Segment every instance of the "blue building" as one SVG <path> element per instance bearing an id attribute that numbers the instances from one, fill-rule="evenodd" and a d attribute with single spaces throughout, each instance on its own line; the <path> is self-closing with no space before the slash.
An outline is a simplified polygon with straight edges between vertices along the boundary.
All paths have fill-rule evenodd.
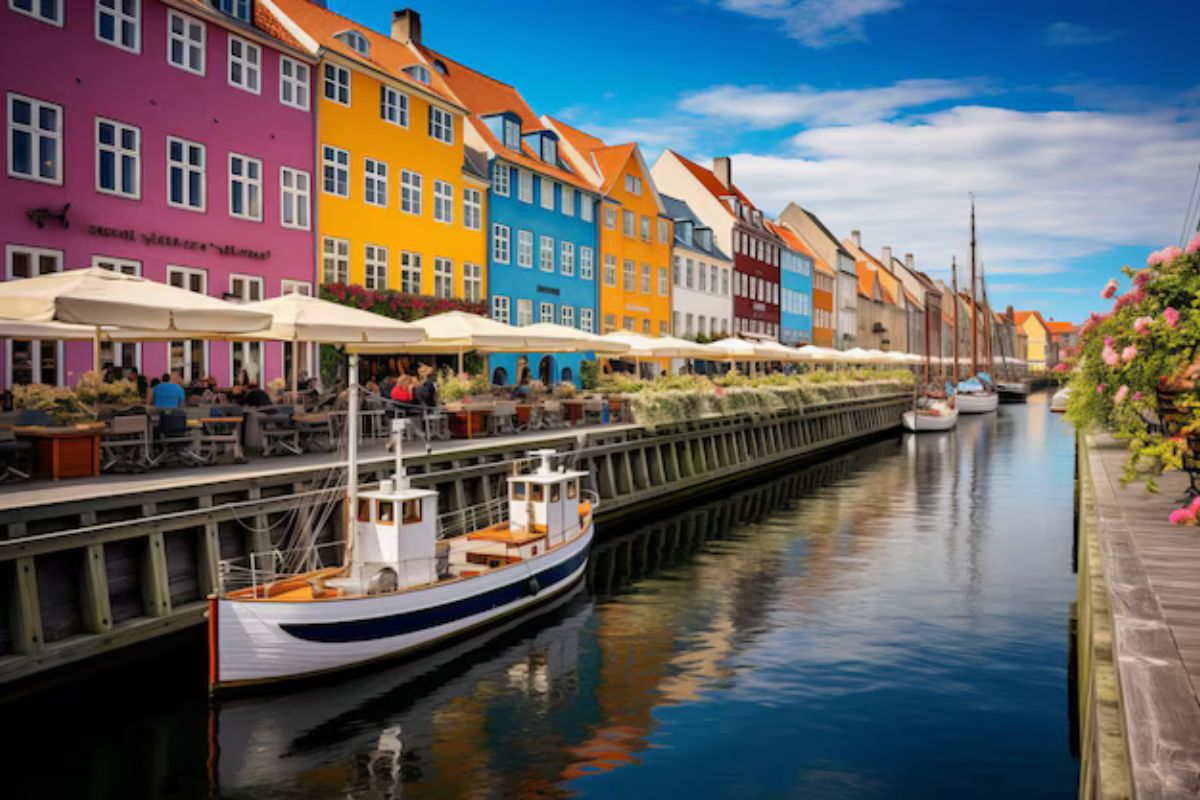
<path id="1" fill-rule="evenodd" d="M 490 313 L 494 319 L 516 325 L 552 322 L 594 333 L 598 322 L 597 261 L 598 257 L 597 192 L 590 182 L 570 170 L 560 155 L 558 135 L 541 122 L 515 88 L 431 52 L 442 78 L 464 106 L 471 111 L 464 134 L 466 146 L 486 154 L 491 182 L 488 198 L 488 292 Z M 579 383 L 581 362 L 594 354 L 535 354 L 493 354 L 490 359 L 493 383 L 510 384 L 522 381 L 523 372 L 550 385 L 565 380 Z"/>
<path id="2" fill-rule="evenodd" d="M 804 245 L 793 242 L 797 235 L 785 225 L 777 224 L 773 227 L 785 244 L 781 257 L 780 342 L 795 346 L 813 343 L 813 259 L 800 249 Z"/>

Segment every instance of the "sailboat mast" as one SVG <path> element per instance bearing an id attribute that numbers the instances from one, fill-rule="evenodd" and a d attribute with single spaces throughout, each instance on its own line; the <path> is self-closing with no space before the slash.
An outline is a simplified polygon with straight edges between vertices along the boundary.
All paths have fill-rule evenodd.
<path id="1" fill-rule="evenodd" d="M 952 380 L 956 386 L 958 382 L 959 340 L 959 302 L 957 276 L 956 258 L 952 256 L 952 281 L 953 303 L 953 329 L 952 356 L 953 360 L 952 371 Z"/>
<path id="2" fill-rule="evenodd" d="M 978 313 L 976 295 L 977 288 L 976 279 L 976 251 L 975 228 L 975 211 L 973 198 L 971 204 L 970 235 L 970 261 L 971 333 L 971 370 L 973 375 L 978 374 Z"/>

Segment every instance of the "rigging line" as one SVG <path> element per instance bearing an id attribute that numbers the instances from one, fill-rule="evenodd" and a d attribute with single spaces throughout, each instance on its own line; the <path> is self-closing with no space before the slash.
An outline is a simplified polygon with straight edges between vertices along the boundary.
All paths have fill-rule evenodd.
<path id="1" fill-rule="evenodd" d="M 1179 246 L 1184 246 L 1187 236 L 1189 224 L 1198 209 L 1200 209 L 1200 163 L 1198 163 L 1197 168 L 1184 217 L 1179 240 Z"/>

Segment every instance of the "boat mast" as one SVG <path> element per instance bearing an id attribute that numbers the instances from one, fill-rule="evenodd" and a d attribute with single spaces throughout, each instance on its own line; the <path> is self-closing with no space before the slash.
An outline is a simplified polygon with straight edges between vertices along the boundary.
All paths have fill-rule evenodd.
<path id="1" fill-rule="evenodd" d="M 974 202 L 972 196 L 971 205 L 970 232 L 970 274 L 971 286 L 970 290 L 971 304 L 971 374 L 975 376 L 978 372 L 978 312 L 976 296 L 977 291 L 976 278 L 976 251 L 975 228 L 975 215 Z"/>
<path id="2" fill-rule="evenodd" d="M 359 383 L 359 354 L 351 352 L 348 359 L 348 401 L 346 433 L 348 438 L 347 447 L 347 485 L 345 518 L 345 553 L 344 564 L 350 565 L 355 543 L 356 533 L 358 483 L 357 463 L 358 459 L 359 421 L 360 390 Z"/>
<path id="3" fill-rule="evenodd" d="M 956 257 L 952 257 L 952 280 L 953 302 L 953 324 L 954 330 L 953 334 L 952 353 L 953 362 L 952 369 L 952 378 L 953 382 L 957 387 L 958 379 L 959 343 L 959 302 L 957 278 Z"/>

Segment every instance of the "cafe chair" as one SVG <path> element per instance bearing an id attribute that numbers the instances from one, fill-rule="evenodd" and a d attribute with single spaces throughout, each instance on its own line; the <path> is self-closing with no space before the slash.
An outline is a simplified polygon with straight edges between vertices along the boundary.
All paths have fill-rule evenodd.
<path id="1" fill-rule="evenodd" d="M 260 422 L 263 446 L 262 455 L 266 457 L 281 455 L 299 455 L 303 453 L 300 438 L 300 431 L 293 418 L 294 406 L 276 406 L 260 409 Z"/>
<path id="2" fill-rule="evenodd" d="M 604 401 L 601 399 L 587 399 L 583 405 L 583 421 L 585 425 L 600 424 L 603 422 Z"/>
<path id="3" fill-rule="evenodd" d="M 151 464 L 149 418 L 146 414 L 114 416 L 102 436 L 101 445 L 102 462 L 101 471 L 117 471 L 142 472 Z"/>
<path id="4" fill-rule="evenodd" d="M 293 421 L 298 429 L 301 448 L 307 452 L 331 452 L 335 447 L 335 437 L 331 414 L 306 413 L 299 420 L 293 414 Z"/>
<path id="5" fill-rule="evenodd" d="M 201 453 L 209 463 L 214 463 L 222 452 L 231 452 L 235 463 L 244 463 L 246 460 L 243 453 L 241 441 L 244 413 L 242 408 L 215 406 L 209 410 L 209 419 L 201 423 L 200 441 L 199 445 Z M 222 418 L 228 421 L 213 421 Z"/>
<path id="6" fill-rule="evenodd" d="M 28 480 L 33 470 L 33 447 L 31 442 L 18 440 L 12 430 L 7 428 L 0 428 L 0 484 L 18 480 Z"/>
<path id="7" fill-rule="evenodd" d="M 561 402 L 556 400 L 547 400 L 539 405 L 542 427 L 545 429 L 561 429 L 567 427 L 567 423 L 565 419 L 563 406 Z"/>
<path id="8" fill-rule="evenodd" d="M 498 401 L 493 404 L 487 419 L 487 429 L 489 434 L 494 435 L 512 434 L 516 432 L 516 416 L 517 412 L 516 403 L 511 401 Z"/>
<path id="9" fill-rule="evenodd" d="M 206 464 L 206 460 L 199 451 L 196 438 L 189 426 L 186 412 L 181 409 L 163 409 L 160 414 L 154 444 L 155 451 L 150 462 L 150 466 L 156 467 L 168 464 L 178 464 L 186 466 L 194 466 Z"/>

